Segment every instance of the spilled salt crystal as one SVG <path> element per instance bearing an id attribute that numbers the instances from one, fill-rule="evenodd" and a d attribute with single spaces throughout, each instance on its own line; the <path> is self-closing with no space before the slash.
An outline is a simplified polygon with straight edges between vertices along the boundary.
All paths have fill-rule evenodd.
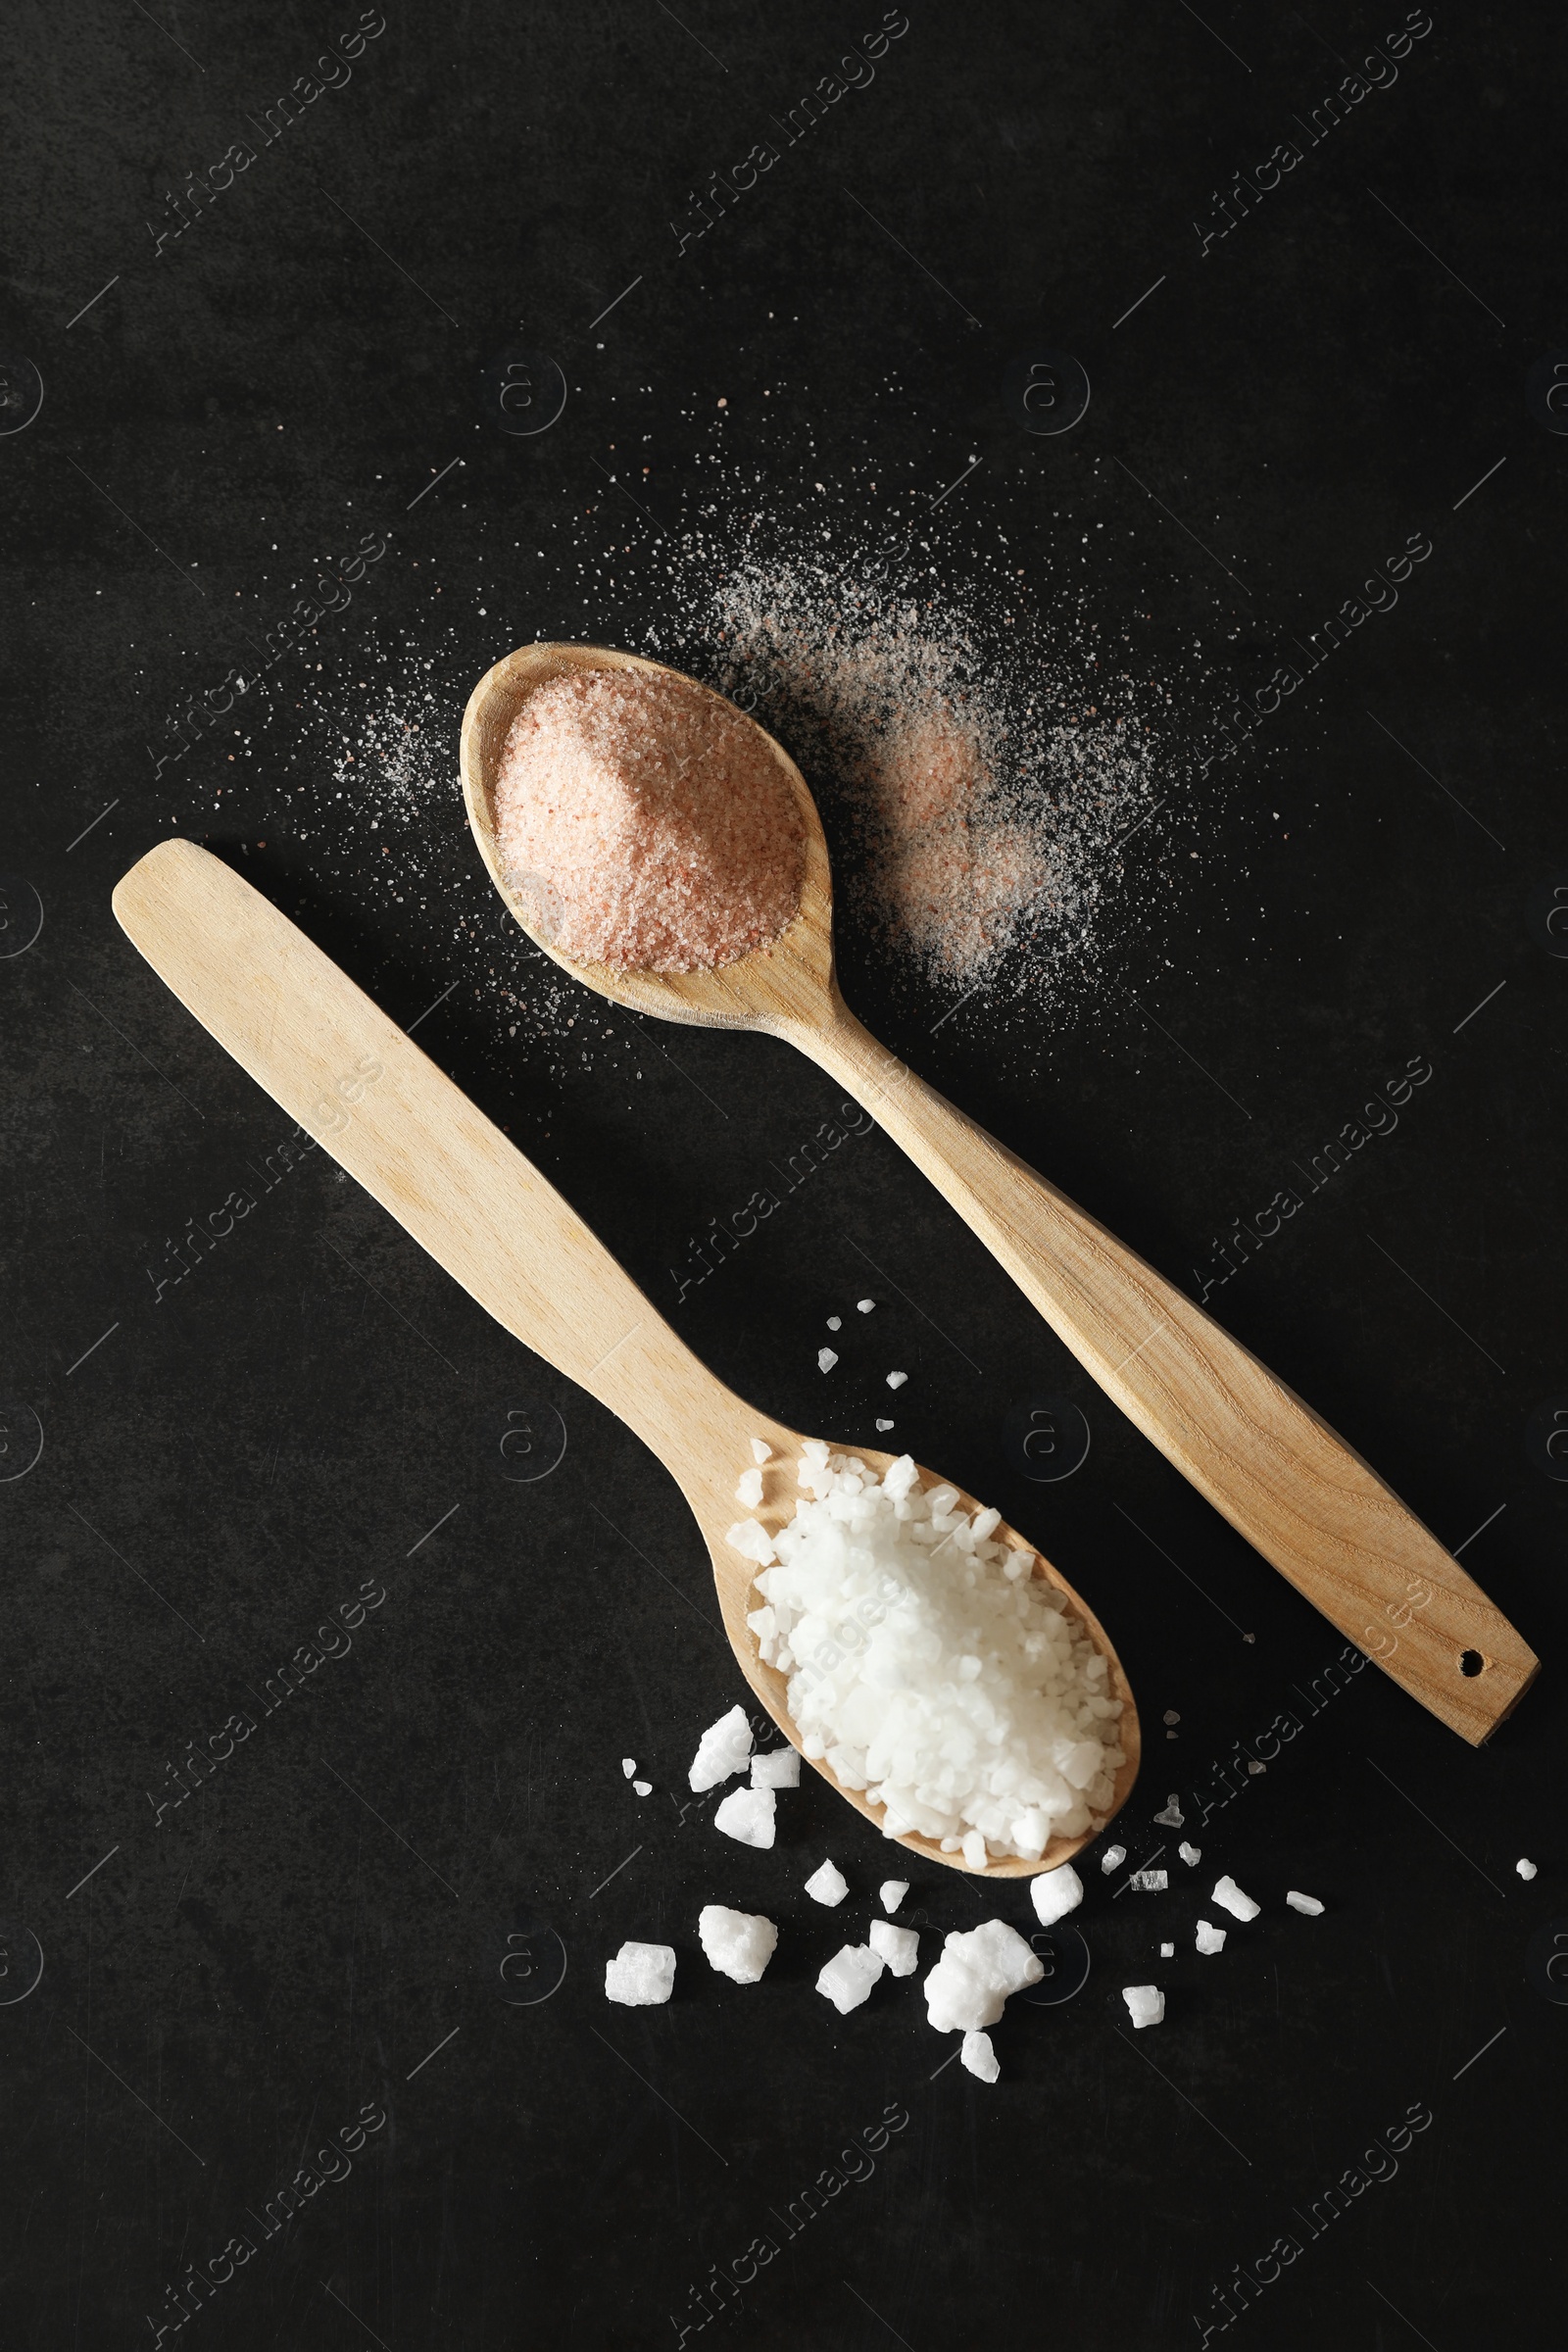
<path id="1" fill-rule="evenodd" d="M 873 1298 L 863 1298 L 857 1301 L 858 1310 L 863 1314 L 873 1311 L 876 1303 Z"/>
<path id="2" fill-rule="evenodd" d="M 677 1959 L 672 1947 L 627 1940 L 606 1965 L 606 1993 L 609 2000 L 625 2005 L 661 2005 L 670 2000 Z"/>
<path id="3" fill-rule="evenodd" d="M 722 1800 L 713 1816 L 714 1827 L 739 1842 L 760 1848 L 771 1848 L 775 1839 L 775 1797 L 772 1788 L 744 1788 L 733 1791 Z"/>
<path id="4" fill-rule="evenodd" d="M 1517 1873 L 1523 1880 L 1529 1881 L 1534 1879 L 1538 1874 L 1537 1865 L 1532 1861 L 1526 1858 L 1520 1858 L 1515 1865 Z"/>
<path id="5" fill-rule="evenodd" d="M 624 1777 L 631 1779 L 636 1771 L 635 1759 L 628 1757 L 621 1759 L 621 1767 Z"/>
<path id="6" fill-rule="evenodd" d="M 1001 2070 L 989 2034 L 983 2031 L 973 2031 L 965 2034 L 960 2050 L 960 2062 L 965 2070 L 988 2083 L 995 2083 L 999 2079 Z"/>
<path id="7" fill-rule="evenodd" d="M 905 1385 L 908 1377 L 906 1372 L 895 1370 L 886 1375 L 886 1385 L 891 1389 L 896 1390 Z"/>
<path id="8" fill-rule="evenodd" d="M 1152 1985 L 1136 1985 L 1122 1988 L 1122 1996 L 1127 2005 L 1133 2026 L 1138 2030 L 1162 2022 L 1165 2013 L 1164 1996 L 1160 1989 Z"/>
<path id="9" fill-rule="evenodd" d="M 814 1900 L 828 1907 L 835 1907 L 845 1899 L 849 1890 L 848 1882 L 829 1857 L 805 1883 L 805 1889 Z"/>
<path id="10" fill-rule="evenodd" d="M 929 2023 L 938 2032 L 978 2031 L 998 2022 L 1009 1995 L 1042 1980 L 1045 1966 L 1015 1930 L 994 1918 L 967 1933 L 950 1933 L 945 1938 L 942 1954 L 924 1982 Z"/>
<path id="11" fill-rule="evenodd" d="M 1150 1892 L 1164 1892 L 1168 1886 L 1168 1875 L 1163 1869 L 1141 1869 L 1130 1874 L 1128 1884 L 1132 1890 Z"/>
<path id="12" fill-rule="evenodd" d="M 1289 1890 L 1285 1898 L 1288 1906 L 1305 1915 L 1318 1916 L 1324 1912 L 1324 1904 L 1318 1899 L 1296 1890 Z M 1533 1865 L 1528 1875 L 1535 1876 Z"/>
<path id="13" fill-rule="evenodd" d="M 1102 1873 L 1108 1875 L 1119 1867 L 1126 1858 L 1126 1849 L 1122 1845 L 1113 1843 L 1104 1850 L 1101 1857 L 1101 1866 Z"/>
<path id="14" fill-rule="evenodd" d="M 1175 1953 L 1175 1945 L 1171 1942 L 1162 1942 L 1159 1947 L 1159 1953 L 1162 1958 L 1173 1958 Z"/>
<path id="15" fill-rule="evenodd" d="M 1212 1955 L 1222 1950 L 1226 1940 L 1226 1931 L 1214 1927 L 1204 1919 L 1200 1918 L 1197 1924 L 1196 1936 L 1196 1948 L 1200 1954 Z"/>
<path id="16" fill-rule="evenodd" d="M 834 1314 L 826 1319 L 826 1327 L 830 1330 L 836 1332 L 842 1328 L 842 1318 Z"/>
<path id="17" fill-rule="evenodd" d="M 885 1434 L 892 1431 L 896 1425 L 893 1420 L 878 1418 L 874 1424 L 879 1433 Z"/>
<path id="18" fill-rule="evenodd" d="M 1154 1822 L 1159 1825 L 1177 1828 L 1183 1826 L 1184 1818 L 1180 1808 L 1177 1795 L 1172 1794 L 1164 1808 L 1153 1816 Z"/>
<path id="19" fill-rule="evenodd" d="M 1078 1907 L 1083 1900 L 1084 1890 L 1082 1880 L 1071 1864 L 1064 1864 L 1052 1871 L 1034 1876 L 1029 1883 L 1033 1906 L 1042 1926 L 1050 1927 Z"/>
<path id="20" fill-rule="evenodd" d="M 704 1733 L 688 1775 L 689 1785 L 694 1792 L 702 1793 L 741 1770 L 752 1752 L 753 1735 L 744 1710 L 738 1703 Z"/>
<path id="21" fill-rule="evenodd" d="M 869 1946 L 882 1957 L 892 1975 L 902 1978 L 913 1974 L 917 1966 L 919 1937 L 916 1930 L 900 1928 L 887 1920 L 874 1920 L 868 1930 Z"/>
<path id="22" fill-rule="evenodd" d="M 755 1510 L 761 1504 L 763 1490 L 761 1469 L 754 1466 L 742 1473 L 734 1492 L 734 1499 L 750 1510 Z"/>
<path id="23" fill-rule="evenodd" d="M 1240 1889 L 1233 1878 L 1224 1875 L 1217 1881 L 1211 1898 L 1242 1922 L 1250 1921 L 1258 1915 L 1261 1906 Z"/>
<path id="24" fill-rule="evenodd" d="M 793 1746 L 786 1745 L 777 1749 L 753 1754 L 751 1761 L 751 1780 L 753 1788 L 793 1788 L 800 1785 L 801 1757 Z"/>
<path id="25" fill-rule="evenodd" d="M 760 1465 L 772 1458 L 772 1448 L 762 1441 L 755 1437 L 749 1442 L 755 1462 Z"/>
<path id="26" fill-rule="evenodd" d="M 818 1350 L 817 1359 L 819 1370 L 825 1374 L 835 1366 L 839 1359 L 837 1352 L 830 1348 L 824 1347 Z"/>
<path id="27" fill-rule="evenodd" d="M 884 1909 L 891 1914 L 896 1912 L 908 1890 L 908 1882 L 890 1880 L 882 1883 L 879 1893 Z"/>
<path id="28" fill-rule="evenodd" d="M 1190 1867 L 1196 1867 L 1201 1859 L 1201 1849 L 1184 1840 L 1178 1847 L 1178 1853 L 1181 1860 Z"/>
<path id="29" fill-rule="evenodd" d="M 842 2016 L 862 2004 L 883 1973 L 885 1963 L 881 1956 L 867 1945 L 845 1945 L 822 1969 L 816 1981 L 816 1990 L 832 2002 Z"/>
<path id="30" fill-rule="evenodd" d="M 652 1793 L 652 1784 L 646 1780 L 638 1779 L 632 1783 L 635 1793 L 641 1798 Z"/>
<path id="31" fill-rule="evenodd" d="M 713 1970 L 743 1984 L 760 1982 L 777 1945 L 777 1927 L 766 1916 L 746 1914 L 720 1905 L 707 1905 L 699 1916 L 699 1935 L 703 1949 Z"/>

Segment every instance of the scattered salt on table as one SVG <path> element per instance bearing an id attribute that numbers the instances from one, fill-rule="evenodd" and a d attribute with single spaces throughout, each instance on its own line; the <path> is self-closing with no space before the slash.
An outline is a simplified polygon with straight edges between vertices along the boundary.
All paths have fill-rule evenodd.
<path id="1" fill-rule="evenodd" d="M 960 2052 L 960 2062 L 967 2071 L 988 2083 L 995 2083 L 1000 2076 L 1000 2068 L 989 2034 L 983 2031 L 971 2031 L 964 2034 Z"/>
<path id="2" fill-rule="evenodd" d="M 849 1890 L 848 1882 L 829 1857 L 805 1883 L 805 1889 L 815 1901 L 828 1907 L 835 1907 L 845 1899 Z"/>
<path id="3" fill-rule="evenodd" d="M 863 1298 L 857 1301 L 858 1310 L 863 1314 L 874 1310 L 875 1302 L 873 1298 Z"/>
<path id="4" fill-rule="evenodd" d="M 627 1757 L 621 1760 L 621 1768 L 625 1778 L 630 1779 L 635 1775 L 636 1769 L 635 1759 Z"/>
<path id="5" fill-rule="evenodd" d="M 1231 1876 L 1221 1876 L 1212 1891 L 1212 1899 L 1239 1920 L 1246 1922 L 1255 1918 L 1262 1907 L 1241 1889 Z"/>
<path id="6" fill-rule="evenodd" d="M 1030 1882 L 1030 1892 L 1034 1909 L 1043 1926 L 1049 1927 L 1081 1905 L 1084 1893 L 1083 1882 L 1071 1864 L 1064 1864 L 1052 1871 L 1034 1876 Z"/>
<path id="7" fill-rule="evenodd" d="M 775 1840 L 775 1797 L 772 1788 L 743 1788 L 732 1792 L 721 1801 L 713 1816 L 714 1827 L 739 1842 L 760 1848 L 771 1848 Z"/>
<path id="8" fill-rule="evenodd" d="M 875 1920 L 869 1925 L 868 1936 L 869 1946 L 881 1956 L 895 1977 L 904 1977 L 913 1974 L 918 1964 L 918 1934 L 915 1930 L 900 1928 L 887 1920 Z"/>
<path id="9" fill-rule="evenodd" d="M 1515 1865 L 1517 1873 L 1523 1880 L 1529 1881 L 1534 1879 L 1538 1874 L 1537 1865 L 1532 1861 L 1526 1858 L 1520 1858 Z"/>
<path id="10" fill-rule="evenodd" d="M 759 1983 L 777 1945 L 777 1927 L 766 1916 L 747 1914 L 712 1903 L 703 1908 L 699 1920 L 699 1937 L 711 1968 L 740 1984 Z"/>
<path id="11" fill-rule="evenodd" d="M 1101 1857 L 1101 1866 L 1102 1873 L 1108 1875 L 1119 1867 L 1126 1858 L 1126 1848 L 1118 1844 L 1113 1843 L 1103 1851 Z"/>
<path id="12" fill-rule="evenodd" d="M 634 1791 L 640 1798 L 644 1798 L 652 1792 L 653 1784 L 645 1780 L 637 1779 L 632 1784 Z"/>
<path id="13" fill-rule="evenodd" d="M 892 1431 L 896 1425 L 894 1421 L 883 1418 L 876 1418 L 875 1426 L 879 1433 L 884 1434 Z"/>
<path id="14" fill-rule="evenodd" d="M 1149 1892 L 1161 1892 L 1166 1890 L 1168 1886 L 1168 1875 L 1163 1869 L 1142 1869 L 1131 1872 L 1128 1882 L 1129 1887 L 1134 1890 Z"/>
<path id="15" fill-rule="evenodd" d="M 761 1504 L 763 1494 L 763 1483 L 760 1467 L 754 1466 L 742 1473 L 734 1491 L 734 1499 L 750 1510 L 755 1510 Z"/>
<path id="16" fill-rule="evenodd" d="M 623 1943 L 616 1955 L 606 1964 L 606 1993 L 609 2000 L 625 2005 L 661 2005 L 670 2000 L 677 1959 L 672 1947 L 630 1940 Z"/>
<path id="17" fill-rule="evenodd" d="M 883 1957 L 866 1945 L 845 1945 L 822 1969 L 816 1981 L 816 1990 L 834 2003 L 840 2014 L 846 2014 L 865 2001 L 884 1970 Z"/>
<path id="18" fill-rule="evenodd" d="M 836 1315 L 826 1318 L 826 1327 L 830 1330 L 836 1332 L 842 1328 L 842 1318 Z"/>
<path id="19" fill-rule="evenodd" d="M 751 1761 L 751 1781 L 753 1788 L 788 1788 L 800 1786 L 801 1757 L 795 1747 L 787 1745 L 776 1749 L 753 1754 Z"/>
<path id="20" fill-rule="evenodd" d="M 1175 1946 L 1173 1942 L 1162 1942 L 1159 1947 L 1159 1953 L 1162 1958 L 1173 1958 L 1175 1953 Z"/>
<path id="21" fill-rule="evenodd" d="M 1209 1955 L 1216 1954 L 1223 1949 L 1226 1940 L 1227 1931 L 1215 1928 L 1206 1920 L 1200 1918 L 1197 1924 L 1196 1936 L 1196 1947 L 1199 1954 Z"/>
<path id="22" fill-rule="evenodd" d="M 830 1348 L 824 1347 L 817 1351 L 818 1370 L 825 1374 L 835 1366 L 839 1359 L 837 1352 Z"/>
<path id="23" fill-rule="evenodd" d="M 1286 1904 L 1300 1913 L 1312 1916 L 1322 1915 L 1324 1908 L 1323 1903 L 1316 1898 L 1296 1890 L 1287 1891 Z"/>
<path id="24" fill-rule="evenodd" d="M 705 1732 L 688 1775 L 690 1788 L 698 1794 L 716 1786 L 743 1768 L 752 1751 L 753 1736 L 744 1708 L 737 1703 L 728 1713 Z"/>
<path id="25" fill-rule="evenodd" d="M 1201 1859 L 1201 1849 L 1184 1840 L 1178 1847 L 1178 1853 L 1181 1860 L 1190 1867 L 1196 1867 Z"/>
<path id="26" fill-rule="evenodd" d="M 891 1389 L 897 1390 L 906 1384 L 908 1376 L 904 1370 L 890 1371 L 886 1378 L 886 1385 Z"/>
<path id="27" fill-rule="evenodd" d="M 1169 1798 L 1165 1807 L 1153 1816 L 1154 1822 L 1159 1825 L 1176 1828 L 1183 1826 L 1184 1817 L 1179 1804 L 1178 1797 L 1174 1792 Z"/>
<path id="28" fill-rule="evenodd" d="M 1163 2022 L 1165 2008 L 1163 1992 L 1153 1985 L 1135 1985 L 1122 1988 L 1122 1996 L 1127 2005 L 1133 2026 L 1138 2030 Z"/>
<path id="29" fill-rule="evenodd" d="M 923 1984 L 930 2025 L 938 2032 L 978 2031 L 999 2021 L 1008 1995 L 1042 1980 L 1045 1966 L 1015 1930 L 995 1918 L 966 1933 L 952 1933 L 946 1936 L 941 1956 Z"/>
<path id="30" fill-rule="evenodd" d="M 885 1910 L 891 1914 L 896 1912 L 908 1890 L 908 1882 L 890 1880 L 882 1883 L 879 1891 L 881 1901 Z"/>

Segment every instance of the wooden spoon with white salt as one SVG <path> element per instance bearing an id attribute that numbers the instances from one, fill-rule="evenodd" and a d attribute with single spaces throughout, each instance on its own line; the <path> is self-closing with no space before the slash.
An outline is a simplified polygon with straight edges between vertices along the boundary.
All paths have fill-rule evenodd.
<path id="1" fill-rule="evenodd" d="M 123 929 L 168 986 L 237 1062 L 507 1330 L 596 1397 L 638 1435 L 680 1486 L 709 1546 L 724 1627 L 747 1681 L 783 1734 L 801 1746 L 787 1708 L 785 1677 L 762 1662 L 747 1621 L 755 1567 L 725 1541 L 728 1529 L 749 1514 L 774 1535 L 796 1509 L 802 1437 L 736 1397 L 689 1350 L 576 1214 L 521 1153 L 335 964 L 267 900 L 206 851 L 172 839 L 146 855 L 116 887 L 113 907 Z M 1034 1574 L 1055 1587 L 1107 1664 L 1108 1695 L 1123 1702 L 1116 1736 L 1124 1756 L 1109 1804 L 1081 1837 L 1054 1838 L 1038 1861 L 995 1857 L 980 1876 L 1027 1876 L 1064 1863 L 1110 1821 L 1131 1792 L 1141 1752 L 1137 1710 L 1120 1661 L 1094 1614 L 1058 1572 L 1004 1526 L 995 1538 L 1031 1554 Z M 752 1438 L 770 1446 L 760 1506 L 748 1511 L 734 1494 L 740 1475 L 753 1467 Z M 895 1840 L 926 1860 L 962 1869 L 969 1865 L 921 1835 Z M 824 1778 L 880 1830 L 883 1815 L 819 1762 Z M 880 1478 L 894 1457 L 856 1447 L 855 1454 Z M 971 1515 L 982 1506 L 960 1492 L 960 1504 Z"/>
<path id="2" fill-rule="evenodd" d="M 811 794 L 787 753 L 758 727 L 794 792 L 807 834 L 804 879 L 797 913 L 772 943 L 715 970 L 662 972 L 577 961 L 560 952 L 540 925 L 537 899 L 512 886 L 498 839 L 494 788 L 512 719 L 537 687 L 574 670 L 621 669 L 678 676 L 633 655 L 588 646 L 532 644 L 493 666 L 472 692 L 462 728 L 462 776 L 469 822 L 491 876 L 514 916 L 540 948 L 591 989 L 632 1009 L 690 1024 L 761 1030 L 794 1043 L 843 1085 L 928 1175 L 1104 1391 L 1206 1498 L 1334 1624 L 1418 1701 L 1476 1745 L 1511 1711 L 1540 1669 L 1536 1655 L 1481 1589 L 1348 1444 L 1189 1298 L 885 1051 L 846 1006 L 834 976 L 828 850 Z"/>

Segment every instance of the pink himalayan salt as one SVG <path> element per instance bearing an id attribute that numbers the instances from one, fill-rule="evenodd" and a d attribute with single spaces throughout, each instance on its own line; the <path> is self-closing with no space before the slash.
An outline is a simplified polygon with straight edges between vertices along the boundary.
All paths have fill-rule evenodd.
<path id="1" fill-rule="evenodd" d="M 496 824 L 508 882 L 527 903 L 553 946 L 571 958 L 628 969 L 687 971 L 724 966 L 775 938 L 797 910 L 804 863 L 804 825 L 787 778 L 758 728 L 725 702 L 688 681 L 638 669 L 573 669 L 528 696 L 510 727 L 496 777 Z"/>

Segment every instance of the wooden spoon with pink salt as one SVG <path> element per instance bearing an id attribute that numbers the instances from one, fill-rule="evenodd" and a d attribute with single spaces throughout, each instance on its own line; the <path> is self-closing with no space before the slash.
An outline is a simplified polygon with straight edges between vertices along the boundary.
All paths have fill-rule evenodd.
<path id="1" fill-rule="evenodd" d="M 1483 1741 L 1524 1694 L 1540 1663 L 1500 1611 L 1365 1462 L 1292 1392 L 1179 1290 L 885 1051 L 845 1005 L 834 972 L 830 864 L 820 820 L 807 784 L 784 749 L 725 699 L 663 665 L 610 649 L 539 643 L 496 663 L 472 692 L 462 728 L 462 775 L 469 822 L 496 887 L 530 939 L 588 987 L 632 1009 L 691 1024 L 762 1030 L 798 1046 L 856 1097 L 922 1168 L 1110 1397 L 1255 1548 L 1401 1687 L 1474 1745 Z"/>

